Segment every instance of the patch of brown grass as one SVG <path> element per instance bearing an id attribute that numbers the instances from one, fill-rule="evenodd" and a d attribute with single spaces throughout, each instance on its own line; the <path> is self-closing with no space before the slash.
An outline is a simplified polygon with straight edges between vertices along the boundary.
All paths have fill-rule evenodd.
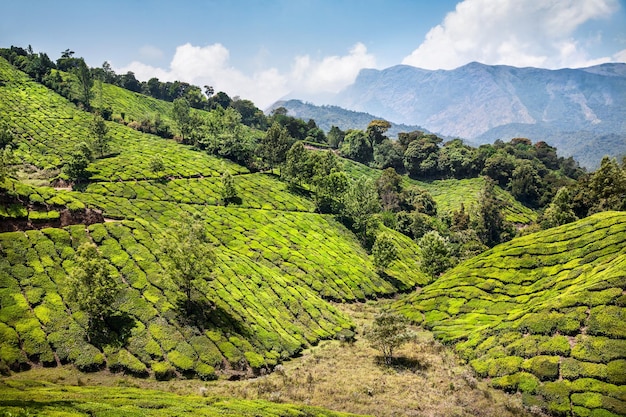
<path id="1" fill-rule="evenodd" d="M 384 301 L 376 303 L 337 305 L 357 323 L 357 338 L 355 342 L 325 341 L 303 352 L 301 356 L 279 366 L 272 374 L 249 380 L 239 381 L 222 380 L 207 382 L 196 380 L 177 380 L 161 382 L 150 379 L 140 379 L 107 372 L 82 374 L 72 368 L 41 368 L 14 375 L 9 378 L 47 380 L 58 384 L 85 385 L 128 386 L 167 391 L 182 394 L 214 395 L 312 405 L 339 411 L 378 416 L 411 416 L 430 417 L 471 416 L 498 417 L 531 416 L 522 406 L 520 397 L 509 395 L 489 387 L 488 382 L 477 380 L 468 366 L 460 362 L 451 349 L 434 340 L 432 334 L 416 328 L 418 339 L 398 350 L 393 366 L 384 365 L 379 352 L 369 346 L 362 336 L 362 329 L 370 323 Z"/>

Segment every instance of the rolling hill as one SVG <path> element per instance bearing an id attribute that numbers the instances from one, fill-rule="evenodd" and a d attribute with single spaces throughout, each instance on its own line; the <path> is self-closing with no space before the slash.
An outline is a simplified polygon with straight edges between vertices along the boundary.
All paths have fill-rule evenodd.
<path id="1" fill-rule="evenodd" d="M 568 226 L 517 239 L 471 259 L 436 280 L 419 270 L 421 251 L 416 241 L 385 227 L 397 247 L 398 259 L 381 271 L 353 233 L 333 216 L 316 212 L 309 190 L 291 187 L 272 171 L 257 172 L 186 145 L 132 129 L 124 123 L 106 121 L 112 152 L 89 163 L 90 179 L 75 190 L 50 185 L 79 143 L 89 138 L 93 117 L 0 59 L 0 117 L 14 135 L 15 154 L 19 159 L 19 179 L 6 178 L 1 185 L 0 217 L 0 373 L 72 366 L 83 372 L 115 373 L 151 380 L 186 379 L 236 379 L 259 376 L 326 339 L 350 340 L 359 330 L 349 315 L 336 304 L 364 302 L 376 307 L 378 298 L 398 297 L 396 307 L 448 343 L 455 343 L 457 352 L 496 387 L 524 393 L 528 405 L 539 405 L 558 414 L 568 407 L 580 414 L 623 413 L 624 322 L 624 249 L 626 220 L 623 213 L 603 213 Z M 130 415 L 168 415 L 182 412 L 247 414 L 262 415 L 336 415 L 327 411 L 283 404 L 273 411 L 270 403 L 219 398 L 185 398 L 131 390 L 101 389 L 96 399 L 93 389 L 16 379 L 0 382 L 0 391 L 10 412 L 20 412 L 19 405 L 42 412 L 70 413 L 77 410 L 104 416 L 119 405 Z M 216 256 L 211 277 L 196 287 L 192 314 L 184 314 L 184 293 L 174 280 L 162 246 L 166 233 L 185 213 L 202 219 Z M 71 295 L 70 276 L 76 264 L 75 253 L 84 241 L 95 244 L 121 290 L 114 303 L 107 338 L 91 338 L 88 317 Z M 402 182 L 429 190 L 442 213 L 477 205 L 483 178 L 423 182 L 404 177 Z M 167 122 L 172 105 L 104 84 L 101 99 L 124 121 L 163 114 Z M 537 213 L 515 201 L 508 192 L 497 188 L 497 197 L 507 203 L 507 220 L 527 225 L 537 219 Z M 339 160 L 347 178 L 378 178 L 382 172 L 348 160 Z M 239 199 L 225 206 L 220 195 L 222 174 L 231 173 Z M 163 170 L 151 170 L 151 159 L 161 158 Z M 245 135 L 264 135 L 246 127 Z M 70 392 L 71 402 L 59 401 Z"/>
<path id="2" fill-rule="evenodd" d="M 491 379 L 492 385 L 513 392 L 521 392 L 528 407 L 539 406 L 557 415 L 626 415 L 626 274 L 626 215 L 622 212 L 606 212 L 561 227 L 514 239 L 461 264 L 431 284 L 395 305 L 410 318 L 432 330 L 438 338 L 454 345 L 457 352 L 472 365 L 477 374 Z"/>
<path id="3" fill-rule="evenodd" d="M 251 174 L 244 168 L 171 141 L 140 133 L 120 124 L 107 122 L 112 140 L 113 154 L 91 164 L 92 180 L 83 192 L 34 187 L 6 180 L 16 199 L 5 210 L 4 220 L 56 216 L 60 211 L 80 211 L 86 207 L 101 211 L 108 222 L 0 234 L 2 257 L 1 359 L 4 367 L 22 369 L 38 364 L 52 365 L 70 362 L 83 369 L 118 368 L 136 374 L 154 374 L 165 377 L 177 373 L 212 378 L 216 372 L 255 372 L 295 354 L 306 345 L 352 328 L 349 321 L 324 300 L 363 300 L 425 283 L 426 277 L 411 270 L 409 258 L 389 270 L 393 283 L 379 277 L 369 257 L 349 231 L 331 217 L 314 214 L 312 202 L 289 192 L 272 174 Z M 18 136 L 17 156 L 37 167 L 53 169 L 59 166 L 77 140 L 88 136 L 90 114 L 77 110 L 74 106 L 4 62 L 0 62 L 2 80 L 2 109 Z M 201 325 L 191 325 L 176 312 L 177 291 L 159 258 L 159 237 L 166 226 L 182 212 L 201 213 L 211 233 L 218 260 L 213 279 L 204 289 L 203 297 L 212 307 Z M 117 331 L 129 331 L 121 345 L 102 347 L 86 342 L 85 317 L 67 298 L 67 278 L 76 248 L 84 241 L 95 242 L 125 288 L 117 309 L 129 327 Z M 226 169 L 234 173 L 242 204 L 226 207 L 217 205 L 216 177 Z M 147 168 L 149 157 L 158 154 L 165 162 L 165 174 L 173 178 L 165 182 Z M 395 236 L 409 254 L 416 254 L 416 245 L 399 235 Z M 128 95 L 116 87 L 109 87 L 108 94 Z M 115 112 L 126 112 L 126 108 L 114 107 Z"/>

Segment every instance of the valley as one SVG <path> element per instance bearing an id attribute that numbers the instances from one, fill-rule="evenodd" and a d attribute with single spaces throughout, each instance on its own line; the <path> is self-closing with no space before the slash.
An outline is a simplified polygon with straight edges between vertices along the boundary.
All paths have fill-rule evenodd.
<path id="1" fill-rule="evenodd" d="M 224 93 L 198 97 L 198 86 L 182 86 L 182 95 L 170 101 L 121 87 L 117 80 L 94 82 L 88 95 L 80 87 L 80 58 L 64 57 L 67 71 L 50 67 L 39 83 L 29 71 L 40 55 L 5 47 L 0 58 L 0 137 L 3 141 L 0 200 L 0 415 L 194 415 L 307 416 L 311 415 L 442 416 L 613 416 L 626 415 L 626 274 L 626 166 L 605 157 L 596 172 L 586 172 L 547 143 L 521 138 L 476 148 L 422 131 L 400 132 L 397 141 L 387 137 L 388 121 L 372 120 L 365 130 L 324 132 L 315 122 L 293 118 L 281 110 L 267 116 L 244 100 L 232 100 Z M 414 340 L 400 347 L 387 365 L 366 338 L 381 311 L 392 311 L 409 320 Z"/>

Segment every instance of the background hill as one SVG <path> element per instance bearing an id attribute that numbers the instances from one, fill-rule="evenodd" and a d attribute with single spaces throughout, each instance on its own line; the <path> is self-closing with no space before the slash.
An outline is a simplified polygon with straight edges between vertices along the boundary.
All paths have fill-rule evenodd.
<path id="1" fill-rule="evenodd" d="M 383 118 L 368 113 L 353 111 L 337 106 L 317 106 L 311 103 L 301 101 L 301 100 L 292 99 L 290 100 L 282 100 L 275 103 L 266 111 L 270 112 L 279 107 L 285 107 L 288 111 L 288 115 L 307 121 L 310 119 L 314 119 L 320 128 L 327 132 L 331 129 L 332 126 L 336 126 L 345 131 L 349 129 L 353 129 L 366 130 L 369 123 L 373 120 Z M 399 132 L 409 132 L 417 130 L 429 133 L 428 130 L 416 125 L 407 125 L 390 122 L 391 126 L 386 133 L 391 137 L 396 137 Z"/>
<path id="2" fill-rule="evenodd" d="M 587 167 L 596 167 L 605 153 L 615 156 L 626 154 L 626 64 L 605 64 L 591 68 L 553 70 L 484 65 L 474 62 L 453 70 L 426 70 L 404 65 L 395 66 L 383 70 L 363 69 L 354 83 L 333 97 L 326 100 L 327 104 L 359 112 L 366 112 L 394 122 L 421 126 L 440 135 L 465 139 L 480 144 L 493 142 L 496 138 L 505 140 L 515 137 L 528 137 L 533 140 L 544 140 L 557 147 L 563 156 L 573 156 Z M 595 146 L 585 147 L 590 141 Z"/>

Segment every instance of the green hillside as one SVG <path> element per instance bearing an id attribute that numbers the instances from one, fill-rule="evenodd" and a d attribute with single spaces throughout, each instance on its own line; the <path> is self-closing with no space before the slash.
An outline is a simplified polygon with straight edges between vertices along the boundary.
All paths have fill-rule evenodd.
<path id="1" fill-rule="evenodd" d="M 307 345 L 348 332 L 354 325 L 326 300 L 353 301 L 398 293 L 431 280 L 416 269 L 417 244 L 393 231 L 401 257 L 389 266 L 383 278 L 352 232 L 328 215 L 315 214 L 312 200 L 292 192 L 272 174 L 252 173 L 240 166 L 172 141 L 141 133 L 121 124 L 107 121 L 112 149 L 110 156 L 94 160 L 88 167 L 91 177 L 81 192 L 34 186 L 6 179 L 9 201 L 2 204 L 3 221 L 19 230 L 0 234 L 3 256 L 0 262 L 0 362 L 4 370 L 73 363 L 81 370 L 107 369 L 163 379 L 188 375 L 208 379 L 220 374 L 252 374 L 292 356 Z M 73 104 L 33 81 L 0 58 L 1 114 L 16 138 L 16 155 L 34 171 L 61 167 L 77 143 L 90 137 L 91 114 L 78 110 Z M 210 234 L 216 257 L 212 278 L 197 293 L 200 312 L 192 321 L 180 309 L 181 291 L 171 279 L 159 244 L 163 231 L 184 212 L 200 215 Z M 69 279 L 76 250 L 85 241 L 95 242 L 122 289 L 114 307 L 113 340 L 93 341 L 87 333 L 87 317 L 70 298 Z M 80 224 L 22 231 L 20 221 L 48 225 L 67 214 L 76 220 L 86 208 L 103 212 L 101 221 L 87 226 Z M 224 208 L 220 198 L 221 174 L 227 170 L 233 174 L 239 201 Z M 124 104 L 142 112 L 156 101 L 133 94 Z M 149 160 L 156 155 L 164 161 L 165 169 L 157 174 L 149 169 Z M 105 87 L 110 96 L 125 97 L 122 89 Z"/>
<path id="2" fill-rule="evenodd" d="M 305 417 L 309 416 L 328 417 L 346 417 L 355 415 L 330 411 L 315 407 L 301 406 L 264 401 L 257 401 L 195 395 L 178 395 L 161 391 L 141 389 L 130 387 L 72 387 L 34 381 L 11 381 L 6 383 L 0 382 L 0 411 L 7 416 L 36 415 L 78 417 L 87 415 L 96 416 L 169 416 L 188 415 L 214 417 L 220 416 L 263 417 Z"/>
<path id="3" fill-rule="evenodd" d="M 491 379 L 492 385 L 512 392 L 521 391 L 528 406 L 538 405 L 558 415 L 626 415 L 626 214 L 622 212 L 604 212 L 561 227 L 514 239 L 463 263 L 417 293 L 396 304 L 407 316 L 430 329 L 442 340 L 455 344 L 457 352 L 471 364 L 477 374 Z"/>
<path id="4" fill-rule="evenodd" d="M 437 204 L 438 210 L 443 213 L 449 213 L 460 209 L 461 204 L 473 211 L 479 204 L 480 193 L 485 183 L 484 178 L 453 179 L 428 181 L 420 181 L 404 176 L 403 181 L 408 186 L 412 185 L 426 190 L 430 193 Z M 537 213 L 513 198 L 509 193 L 496 186 L 497 198 L 505 204 L 503 212 L 507 221 L 520 224 L 529 224 L 537 220 Z M 349 160 L 344 160 L 344 169 L 354 176 L 365 176 L 374 180 L 381 176 L 381 171 L 370 168 L 365 165 Z"/>

